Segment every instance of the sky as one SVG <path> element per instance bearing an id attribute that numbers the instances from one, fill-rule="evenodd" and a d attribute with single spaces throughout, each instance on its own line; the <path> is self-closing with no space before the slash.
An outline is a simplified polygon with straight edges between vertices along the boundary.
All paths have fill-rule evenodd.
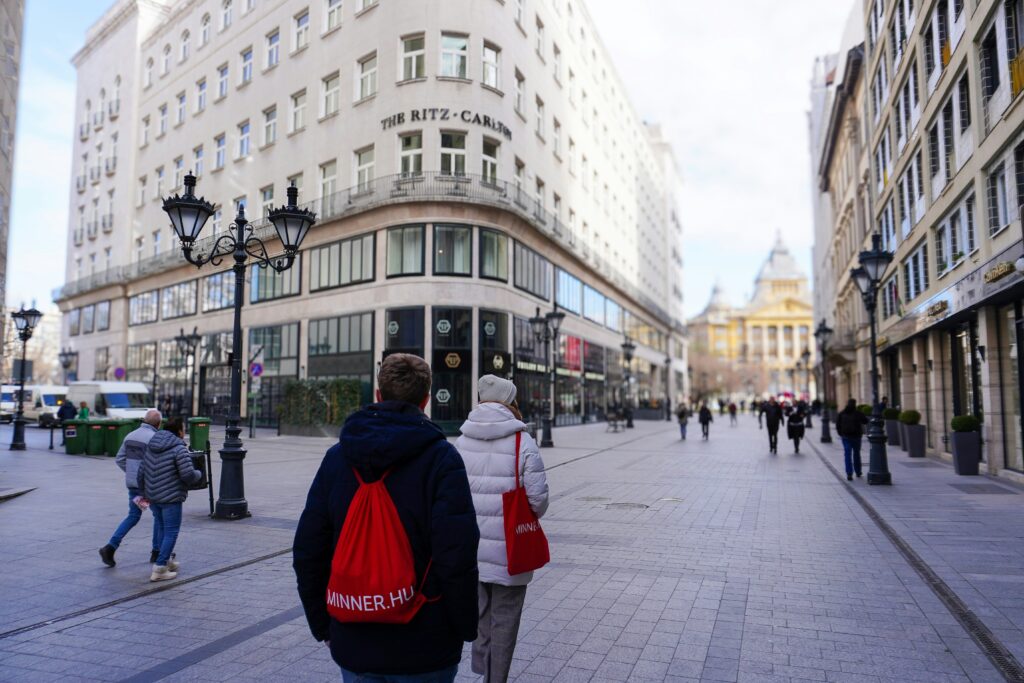
<path id="1" fill-rule="evenodd" d="M 815 56 L 836 51 L 853 0 L 744 0 L 729 2 L 698 0 L 585 0 L 600 35 L 642 118 L 661 124 L 675 151 L 683 182 L 677 204 L 684 231 L 684 299 L 688 317 L 701 311 L 716 280 L 733 303 L 742 304 L 750 294 L 754 277 L 779 233 L 809 275 L 812 238 L 811 187 L 806 114 L 809 104 L 809 81 Z M 112 0 L 28 0 L 18 110 L 14 188 L 8 266 L 8 305 L 37 302 L 40 308 L 49 305 L 52 290 L 63 282 L 74 115 L 74 70 L 69 61 L 83 43 L 85 29 L 109 7 Z"/>

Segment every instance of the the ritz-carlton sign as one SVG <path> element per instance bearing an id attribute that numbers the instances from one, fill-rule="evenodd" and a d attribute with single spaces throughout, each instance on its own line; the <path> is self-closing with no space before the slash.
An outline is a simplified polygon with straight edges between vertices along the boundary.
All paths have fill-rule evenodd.
<path id="1" fill-rule="evenodd" d="M 458 110 L 441 107 L 411 109 L 407 112 L 400 112 L 381 119 L 382 130 L 387 130 L 391 128 L 409 123 L 434 121 L 447 122 L 460 122 L 486 127 L 511 141 L 511 130 L 503 123 L 487 115 L 482 115 L 471 110 Z"/>

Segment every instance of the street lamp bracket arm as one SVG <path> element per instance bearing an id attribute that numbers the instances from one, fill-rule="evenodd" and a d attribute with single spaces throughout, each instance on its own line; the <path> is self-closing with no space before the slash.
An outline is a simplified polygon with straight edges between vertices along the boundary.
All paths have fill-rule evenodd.
<path id="1" fill-rule="evenodd" d="M 272 258 L 268 255 L 265 243 L 257 237 L 250 235 L 245 241 L 244 248 L 247 255 L 254 259 L 259 266 L 264 267 L 269 267 L 279 273 L 288 270 L 293 264 L 296 256 L 295 252 L 286 250 L 283 256 L 276 258 Z"/>
<path id="2" fill-rule="evenodd" d="M 208 263 L 217 266 L 221 265 L 224 257 L 230 255 L 234 252 L 236 244 L 234 236 L 229 233 L 227 233 L 217 238 L 209 254 L 205 255 L 193 252 L 193 246 L 183 241 L 181 243 L 182 252 L 186 260 L 198 268 L 202 267 Z"/>

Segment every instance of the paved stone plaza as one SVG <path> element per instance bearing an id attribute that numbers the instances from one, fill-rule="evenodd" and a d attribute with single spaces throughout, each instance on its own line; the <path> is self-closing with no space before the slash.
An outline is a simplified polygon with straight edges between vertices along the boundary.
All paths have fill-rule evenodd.
<path id="1" fill-rule="evenodd" d="M 767 440 L 752 417 L 743 415 L 737 428 L 718 416 L 709 442 L 700 441 L 698 428 L 682 443 L 674 423 L 637 422 L 636 429 L 612 435 L 601 424 L 557 429 L 555 449 L 544 449 L 553 501 L 543 523 L 551 541 L 552 561 L 530 587 L 512 674 L 519 683 L 557 681 L 1005 681 L 954 616 L 847 489 L 851 485 L 1011 652 L 1024 661 L 1024 489 L 989 479 L 956 477 L 946 464 L 890 452 L 895 486 L 876 489 L 838 479 L 825 461 L 842 468 L 838 448 L 807 444 L 797 456 L 785 441 L 778 456 L 767 455 Z M 240 522 L 210 521 L 204 491 L 190 495 L 177 551 L 182 567 L 179 580 L 155 587 L 148 582 L 149 514 L 118 550 L 116 569 L 103 567 L 96 552 L 123 516 L 127 503 L 120 473 L 110 458 L 71 456 L 45 450 L 45 434 L 32 429 L 27 453 L 0 452 L 0 489 L 36 488 L 0 504 L 0 540 L 4 562 L 0 584 L 0 681 L 208 681 L 341 680 L 325 648 L 311 639 L 295 594 L 289 547 L 306 489 L 329 439 L 286 439 L 262 432 L 248 446 L 246 492 L 254 517 Z M 475 681 L 466 660 L 459 681 Z"/>

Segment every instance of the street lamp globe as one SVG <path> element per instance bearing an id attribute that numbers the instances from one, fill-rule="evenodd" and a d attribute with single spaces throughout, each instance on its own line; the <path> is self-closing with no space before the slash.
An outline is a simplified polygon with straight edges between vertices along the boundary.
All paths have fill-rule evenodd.
<path id="1" fill-rule="evenodd" d="M 11 315 L 14 322 L 17 330 L 21 332 L 25 330 L 28 324 L 24 314 L 24 309 L 12 312 Z"/>
<path id="2" fill-rule="evenodd" d="M 636 346 L 628 336 L 621 346 L 624 358 L 627 363 L 631 362 L 634 356 Z"/>
<path id="3" fill-rule="evenodd" d="M 545 319 L 549 321 L 553 336 L 557 337 L 561 325 L 565 317 L 566 314 L 556 309 L 546 314 Z"/>
<path id="4" fill-rule="evenodd" d="M 184 194 L 165 198 L 162 207 L 167 214 L 178 238 L 184 246 L 190 247 L 199 236 L 205 224 L 214 211 L 213 205 L 194 194 L 197 179 L 189 172 L 184 178 Z"/>
<path id="5" fill-rule="evenodd" d="M 545 317 L 541 316 L 539 307 L 536 308 L 535 316 L 530 318 L 529 320 L 533 333 L 538 341 L 543 339 L 547 328 L 547 322 Z"/>
<path id="6" fill-rule="evenodd" d="M 871 278 L 863 267 L 860 267 L 851 269 L 850 274 L 862 296 L 870 293 L 873 290 Z"/>
<path id="7" fill-rule="evenodd" d="M 872 249 L 860 252 L 859 257 L 860 266 L 865 270 L 872 282 L 878 282 L 893 259 L 893 254 L 881 248 L 881 235 L 877 232 L 872 235 Z"/>
<path id="8" fill-rule="evenodd" d="M 26 329 L 29 331 L 33 330 L 39 323 L 43 314 L 34 307 L 22 311 L 26 324 Z"/>
<path id="9" fill-rule="evenodd" d="M 824 318 L 819 323 L 814 333 L 815 338 L 822 347 L 826 347 L 829 343 L 834 332 L 832 328 L 828 327 Z"/>
<path id="10" fill-rule="evenodd" d="M 292 254 L 297 252 L 310 228 L 315 221 L 315 215 L 310 211 L 297 207 L 298 190 L 294 183 L 287 190 L 287 205 L 269 212 L 268 218 L 273 224 L 286 252 Z"/>

